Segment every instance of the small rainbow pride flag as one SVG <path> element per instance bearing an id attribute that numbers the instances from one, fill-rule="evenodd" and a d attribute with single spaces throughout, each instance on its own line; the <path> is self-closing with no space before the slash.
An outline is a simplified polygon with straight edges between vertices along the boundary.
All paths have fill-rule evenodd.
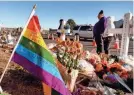
<path id="1" fill-rule="evenodd" d="M 12 58 L 12 62 L 13 60 L 16 64 L 17 63 L 23 67 L 35 76 L 37 77 L 47 85 L 53 89 L 55 91 L 56 91 L 61 94 L 54 94 L 57 95 L 71 95 L 71 94 L 68 89 L 67 89 L 63 80 L 58 69 L 57 69 L 55 60 L 52 55 L 49 51 L 41 35 L 40 30 L 40 26 L 39 21 L 37 16 L 32 16 L 24 33 L 16 49 Z"/>

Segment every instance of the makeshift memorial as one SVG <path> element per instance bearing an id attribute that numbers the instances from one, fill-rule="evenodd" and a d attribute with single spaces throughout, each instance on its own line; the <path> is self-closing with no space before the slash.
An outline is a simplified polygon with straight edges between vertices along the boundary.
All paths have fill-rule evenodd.
<path id="1" fill-rule="evenodd" d="M 75 83 L 77 78 L 79 79 L 79 74 L 84 74 L 83 79 L 80 80 L 86 79 L 84 77 L 92 77 L 95 71 L 96 74 L 103 83 L 108 86 L 113 88 L 120 89 L 124 91 L 125 91 L 123 85 L 120 84 L 119 80 L 114 74 L 116 73 L 124 82 L 125 80 L 126 86 L 127 84 L 129 88 L 132 89 L 131 85 L 128 84 L 131 82 L 132 76 L 133 65 L 132 63 L 134 60 L 134 59 L 132 56 L 128 56 L 127 59 L 123 59 L 123 58 L 119 56 L 102 54 L 98 55 L 97 53 L 93 52 L 86 51 L 83 49 L 83 45 L 78 41 L 71 41 L 68 37 L 66 41 L 61 40 L 63 39 L 58 38 L 57 40 L 56 38 L 56 44 L 51 45 L 50 43 L 49 46 L 54 56 L 56 57 L 60 64 L 59 69 L 62 76 L 67 86 L 71 92 L 74 92 L 73 95 L 84 95 L 85 93 L 89 93 L 93 91 L 91 89 L 85 90 L 79 89 L 79 86 L 77 89 L 79 90 L 76 90 L 75 86 L 81 83 L 79 82 L 78 81 L 76 85 Z M 84 87 L 88 87 L 90 86 L 86 86 Z M 93 94 L 94 93 L 90 94 L 93 95 Z M 88 80 L 87 82 L 89 82 Z M 120 86 L 122 87 L 119 87 Z"/>

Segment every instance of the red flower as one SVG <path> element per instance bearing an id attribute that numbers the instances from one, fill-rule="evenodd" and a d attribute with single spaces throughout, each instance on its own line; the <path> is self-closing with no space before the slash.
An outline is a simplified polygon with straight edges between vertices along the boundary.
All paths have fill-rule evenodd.
<path id="1" fill-rule="evenodd" d="M 91 58 L 90 57 L 89 61 L 92 65 L 93 64 L 95 63 L 95 59 Z"/>
<path id="2" fill-rule="evenodd" d="M 126 70 L 122 70 L 121 75 L 120 77 L 126 79 L 128 78 L 128 72 Z"/>

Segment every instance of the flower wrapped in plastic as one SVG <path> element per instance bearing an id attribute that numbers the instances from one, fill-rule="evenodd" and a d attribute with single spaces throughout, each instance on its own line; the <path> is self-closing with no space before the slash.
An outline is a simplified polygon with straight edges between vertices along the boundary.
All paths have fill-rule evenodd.
<path id="1" fill-rule="evenodd" d="M 56 47 L 55 50 L 56 51 L 58 60 L 65 66 L 68 68 L 73 68 L 78 69 L 77 64 L 78 66 L 78 60 L 82 59 L 83 57 L 84 59 L 83 46 L 80 42 L 76 41 L 69 41 L 71 40 L 67 38 L 67 40 L 65 41 L 61 41 L 59 38 L 57 41 L 57 45 L 54 47 Z"/>
<path id="2" fill-rule="evenodd" d="M 95 66 L 98 62 L 101 62 L 101 59 L 99 55 L 94 53 L 90 53 L 89 51 L 86 51 L 86 60 L 91 63 L 91 64 Z"/>

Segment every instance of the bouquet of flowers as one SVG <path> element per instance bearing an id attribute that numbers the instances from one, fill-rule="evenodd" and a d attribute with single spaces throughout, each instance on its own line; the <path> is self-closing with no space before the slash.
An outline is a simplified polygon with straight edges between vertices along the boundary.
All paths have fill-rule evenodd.
<path id="1" fill-rule="evenodd" d="M 81 60 L 84 55 L 83 49 L 83 45 L 80 42 L 76 41 L 70 41 L 70 39 L 65 40 L 67 41 L 60 40 L 62 39 L 57 39 L 56 41 L 57 43 L 55 47 L 51 48 L 51 51 L 55 53 L 57 57 L 58 62 L 59 60 L 58 66 L 59 66 L 58 68 L 61 73 L 62 76 L 68 88 L 71 92 L 73 91 L 76 79 L 78 75 L 79 69 L 80 71 L 79 65 L 79 63 L 78 65 L 80 58 Z M 63 69 L 64 67 L 64 71 Z"/>
<path id="2" fill-rule="evenodd" d="M 66 67 L 70 69 L 72 68 L 75 69 L 79 69 L 78 66 L 78 61 L 82 58 L 84 54 L 83 50 L 83 46 L 80 42 L 74 41 L 70 41 L 69 39 L 66 41 L 62 41 L 59 39 L 57 40 L 57 44 L 53 49 L 54 52 L 55 50 L 57 57 L 57 58 L 59 61 L 60 62 Z"/>
<path id="3" fill-rule="evenodd" d="M 128 74 L 127 70 L 123 67 L 122 63 L 120 63 L 120 61 L 117 56 L 110 56 L 108 57 L 109 56 L 101 58 L 101 62 L 100 62 L 97 64 L 95 66 L 96 74 L 97 72 L 98 76 L 101 76 L 99 77 L 105 80 L 108 80 L 110 82 L 117 82 L 116 78 L 114 78 L 114 73 L 116 73 L 123 79 L 127 79 L 128 78 Z"/>
<path id="4" fill-rule="evenodd" d="M 133 79 L 132 78 L 131 71 L 132 73 L 132 67 L 128 64 L 123 61 L 123 60 L 118 57 L 113 55 L 109 56 L 103 56 L 105 55 L 101 56 L 101 62 L 98 62 L 98 64 L 95 64 L 95 71 L 98 77 L 104 81 L 104 83 L 109 84 L 112 86 L 112 85 L 116 88 L 122 89 L 126 88 L 125 91 L 129 90 L 130 92 L 131 90 L 129 88 L 133 87 L 130 85 Z M 120 85 L 121 84 L 125 87 L 120 86 Z"/>

